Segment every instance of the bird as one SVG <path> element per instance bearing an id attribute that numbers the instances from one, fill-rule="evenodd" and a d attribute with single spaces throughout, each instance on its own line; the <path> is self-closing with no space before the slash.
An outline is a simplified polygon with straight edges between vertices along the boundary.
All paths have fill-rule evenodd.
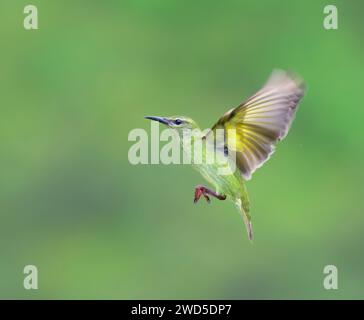
<path id="1" fill-rule="evenodd" d="M 208 131 L 202 131 L 194 120 L 188 117 L 180 116 L 163 117 L 159 116 L 145 116 L 146 119 L 157 121 L 171 129 L 176 133 L 180 140 L 183 151 L 188 152 L 193 155 L 192 145 L 199 143 L 204 146 L 202 156 L 205 161 L 211 155 L 212 162 L 202 161 L 192 164 L 215 189 L 201 185 L 195 186 L 194 199 L 195 204 L 203 196 L 209 203 L 212 196 L 220 200 L 229 200 L 234 203 L 244 222 L 249 240 L 253 242 L 253 230 L 249 199 L 246 182 L 251 179 L 253 173 L 267 161 L 275 150 L 276 144 L 286 136 L 294 119 L 299 103 L 305 92 L 305 85 L 302 78 L 280 69 L 274 69 L 263 87 L 253 95 L 237 106 L 227 111 Z M 222 163 L 215 159 L 226 159 L 225 167 L 231 168 L 230 172 L 223 174 L 218 170 L 222 168 Z M 223 132 L 221 140 L 216 138 L 219 130 Z M 202 133 L 199 135 L 187 134 L 196 130 Z"/>

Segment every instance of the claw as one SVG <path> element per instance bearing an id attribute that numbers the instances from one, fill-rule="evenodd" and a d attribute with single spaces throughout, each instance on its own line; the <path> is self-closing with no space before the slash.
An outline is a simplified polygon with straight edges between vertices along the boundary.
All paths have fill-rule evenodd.
<path id="1" fill-rule="evenodd" d="M 202 189 L 198 187 L 196 187 L 195 192 L 194 203 L 196 204 L 200 198 L 203 193 Z"/>
<path id="2" fill-rule="evenodd" d="M 211 201 L 209 197 L 205 194 L 204 195 L 204 196 L 207 202 L 210 203 L 211 203 Z"/>
<path id="3" fill-rule="evenodd" d="M 207 202 L 210 203 L 211 203 L 210 197 L 207 195 L 209 195 L 213 196 L 220 200 L 224 200 L 226 199 L 226 195 L 219 194 L 203 186 L 198 186 L 195 188 L 195 192 L 194 203 L 196 204 L 202 195 L 203 195 Z"/>

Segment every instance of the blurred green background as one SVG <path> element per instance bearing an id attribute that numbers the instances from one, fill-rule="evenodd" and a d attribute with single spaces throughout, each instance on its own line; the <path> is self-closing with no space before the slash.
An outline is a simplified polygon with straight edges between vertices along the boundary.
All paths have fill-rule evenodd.
<path id="1" fill-rule="evenodd" d="M 27 31 L 23 29 L 24 7 L 30 1 L 6 0 L 0 3 L 0 90 L 1 96 L 0 139 L 0 297 L 30 299 L 45 298 L 178 299 L 269 298 L 356 299 L 364 297 L 363 172 L 364 150 L 363 146 L 364 4 L 361 0 L 351 1 L 191 1 L 144 0 L 123 1 L 33 0 L 39 11 L 39 30 Z M 209 127 L 226 111 L 260 88 L 274 68 L 288 69 L 300 74 L 306 81 L 308 89 L 289 135 L 278 147 L 272 158 L 257 172 L 247 186 L 250 194 L 255 235 L 254 245 L 249 243 L 240 217 L 231 203 L 215 201 L 193 205 L 194 186 L 206 182 L 187 165 L 131 165 L 128 161 L 128 133 L 135 128 L 150 130 L 150 123 L 142 118 L 146 115 L 186 115 L 195 119 L 203 129 Z M 323 29 L 323 7 L 328 4 L 336 4 L 339 12 L 339 30 Z M 37 265 L 39 272 L 39 290 L 23 289 L 23 267 L 28 264 Z M 339 289 L 328 291 L 323 288 L 323 267 L 335 264 L 339 272 Z"/>

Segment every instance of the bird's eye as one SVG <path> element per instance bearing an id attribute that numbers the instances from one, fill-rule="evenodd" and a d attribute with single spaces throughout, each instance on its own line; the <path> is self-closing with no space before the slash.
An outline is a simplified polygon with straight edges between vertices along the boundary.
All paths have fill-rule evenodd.
<path id="1" fill-rule="evenodd" d="M 176 119 L 174 122 L 174 124 L 178 125 L 182 124 L 182 120 L 180 119 Z"/>

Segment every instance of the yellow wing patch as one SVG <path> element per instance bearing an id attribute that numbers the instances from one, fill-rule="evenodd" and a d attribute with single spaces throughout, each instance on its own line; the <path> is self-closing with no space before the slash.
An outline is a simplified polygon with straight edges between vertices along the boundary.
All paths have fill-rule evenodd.
<path id="1" fill-rule="evenodd" d="M 274 145 L 286 136 L 293 120 L 298 104 L 304 93 L 304 86 L 302 81 L 289 75 L 283 71 L 274 71 L 265 86 L 259 91 L 245 102 L 225 114 L 216 124 L 212 129 L 212 132 L 218 128 L 224 128 L 226 133 L 225 140 L 225 150 L 228 153 L 234 153 L 236 157 L 236 164 L 245 179 L 249 180 L 253 172 L 258 168 L 263 165 L 274 151 Z"/>

